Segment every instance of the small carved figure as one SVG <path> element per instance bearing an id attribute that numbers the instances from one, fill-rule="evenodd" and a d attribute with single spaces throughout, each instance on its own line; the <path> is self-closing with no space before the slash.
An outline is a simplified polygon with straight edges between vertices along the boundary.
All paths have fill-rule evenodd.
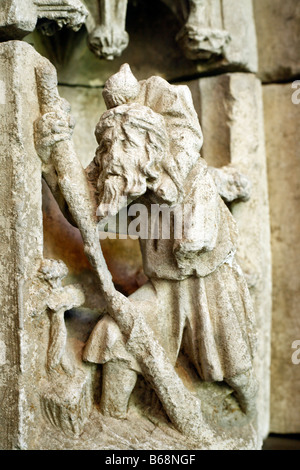
<path id="1" fill-rule="evenodd" d="M 100 119 L 95 131 L 98 144 L 95 158 L 84 173 L 77 160 L 71 145 L 72 126 L 66 108 L 51 90 L 45 69 L 38 82 L 43 117 L 36 124 L 36 146 L 44 162 L 44 175 L 64 212 L 63 198 L 67 203 L 68 210 L 81 231 L 87 254 L 99 278 L 101 288 L 108 307 L 108 314 L 96 326 L 85 348 L 84 360 L 103 364 L 102 412 L 118 418 L 125 417 L 129 399 L 139 373 L 143 374 L 153 387 L 171 420 L 180 431 L 197 434 L 204 426 L 200 399 L 186 389 L 173 368 L 182 349 L 196 370 L 200 380 L 211 382 L 226 382 L 233 390 L 241 408 L 247 416 L 253 417 L 256 407 L 256 382 L 253 372 L 253 361 L 256 340 L 254 312 L 244 276 L 236 261 L 237 233 L 234 219 L 221 198 L 205 162 L 199 154 L 204 141 L 189 89 L 185 86 L 173 86 L 157 76 L 138 83 L 127 65 L 107 81 L 103 94 L 108 110 Z M 97 233 L 96 205 L 102 221 L 119 212 L 124 205 L 124 200 L 138 202 L 151 212 L 151 205 L 168 206 L 176 211 L 186 204 L 192 206 L 192 215 L 188 221 L 188 230 L 179 238 L 174 237 L 176 221 L 172 219 L 170 237 L 140 237 L 145 272 L 150 280 L 127 299 L 115 290 L 103 259 Z M 246 197 L 242 186 L 232 181 L 236 197 Z"/>
<path id="2" fill-rule="evenodd" d="M 68 270 L 65 264 L 61 261 L 45 259 L 42 264 L 40 271 L 44 280 L 50 285 L 50 291 L 46 298 L 46 303 L 48 312 L 50 319 L 50 331 L 49 344 L 47 358 L 47 368 L 48 372 L 52 372 L 58 369 L 60 365 L 68 375 L 74 375 L 74 368 L 66 350 L 67 332 L 64 316 L 65 312 L 73 308 L 81 306 L 84 302 L 84 295 L 79 286 L 71 285 L 63 287 L 61 284 L 62 279 L 68 274 Z"/>

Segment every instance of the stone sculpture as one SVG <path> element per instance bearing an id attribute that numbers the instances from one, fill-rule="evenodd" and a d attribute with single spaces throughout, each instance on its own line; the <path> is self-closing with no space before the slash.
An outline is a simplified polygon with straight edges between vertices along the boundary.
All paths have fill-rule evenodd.
<path id="1" fill-rule="evenodd" d="M 99 120 L 95 132 L 98 143 L 95 157 L 85 172 L 76 157 L 71 138 L 74 125 L 67 105 L 57 94 L 55 74 L 50 64 L 37 68 L 37 83 L 42 117 L 35 124 L 36 149 L 42 161 L 43 175 L 66 217 L 80 229 L 86 254 L 98 277 L 100 289 L 106 302 L 107 313 L 95 327 L 85 347 L 83 360 L 103 364 L 101 414 L 120 419 L 126 417 L 128 402 L 140 373 L 159 398 L 164 410 L 174 427 L 184 434 L 196 438 L 211 437 L 217 430 L 205 413 L 206 405 L 198 384 L 213 383 L 215 395 L 222 394 L 221 403 L 233 393 L 241 410 L 240 426 L 249 426 L 255 415 L 257 386 L 253 371 L 256 338 L 254 313 L 245 279 L 235 257 L 237 238 L 235 223 L 220 194 L 227 200 L 248 199 L 248 181 L 231 168 L 216 171 L 209 169 L 199 154 L 204 140 L 188 87 L 173 86 L 157 76 L 138 83 L 127 64 L 107 81 L 103 94 L 108 110 Z M 154 238 L 150 222 L 140 241 L 145 273 L 150 280 L 128 299 L 116 291 L 102 255 L 97 224 L 104 225 L 124 207 L 125 202 L 145 207 L 150 215 L 152 206 L 172 209 L 174 213 L 170 220 L 170 237 L 166 239 L 160 231 Z M 185 205 L 191 208 L 187 219 L 175 218 Z M 178 373 L 180 359 L 188 368 Z M 181 238 L 176 238 L 175 233 L 185 225 Z M 159 211 L 154 225 L 159 228 Z M 219 413 L 222 421 L 222 404 Z"/>

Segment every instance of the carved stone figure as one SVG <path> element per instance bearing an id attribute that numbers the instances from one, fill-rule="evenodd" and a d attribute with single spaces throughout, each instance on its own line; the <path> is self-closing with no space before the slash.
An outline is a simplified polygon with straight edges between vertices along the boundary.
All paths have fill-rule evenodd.
<path id="1" fill-rule="evenodd" d="M 84 302 L 84 296 L 82 291 L 79 286 L 72 285 L 64 287 L 61 284 L 62 279 L 67 275 L 68 271 L 66 266 L 62 261 L 50 260 L 44 260 L 40 270 L 43 277 L 50 287 L 50 292 L 47 292 L 45 301 L 50 318 L 50 333 L 47 363 L 47 370 L 50 372 L 57 370 L 60 365 L 64 371 L 69 375 L 74 375 L 74 367 L 66 351 L 67 330 L 65 325 L 64 314 L 67 310 L 81 306 Z"/>
<path id="2" fill-rule="evenodd" d="M 66 216 L 77 225 L 82 235 L 86 253 L 99 279 L 99 284 L 107 305 L 107 316 L 103 317 L 92 332 L 84 351 L 84 360 L 103 364 L 101 410 L 103 414 L 119 418 L 125 418 L 129 399 L 139 374 L 143 375 L 155 392 L 174 426 L 183 433 L 196 436 L 211 429 L 204 413 L 201 394 L 191 391 L 175 368 L 179 355 L 183 354 L 189 364 L 196 372 L 198 382 L 227 383 L 235 395 L 241 409 L 249 420 L 255 415 L 257 386 L 253 371 L 256 338 L 254 313 L 245 279 L 235 258 L 237 235 L 234 219 L 222 200 L 207 165 L 200 155 L 203 140 L 201 130 L 188 88 L 184 86 L 173 86 L 157 76 L 138 83 L 126 64 L 119 72 L 107 81 L 103 94 L 108 110 L 100 119 L 95 131 L 98 144 L 95 157 L 85 172 L 76 158 L 71 140 L 73 126 L 68 107 L 58 96 L 53 71 L 44 67 L 38 72 L 38 87 L 42 117 L 36 123 L 36 148 L 43 162 L 43 175 Z M 171 207 L 175 214 L 171 221 L 170 237 L 166 237 L 158 230 L 158 236 L 152 237 L 150 222 L 147 226 L 148 231 L 140 240 L 145 272 L 150 280 L 128 299 L 116 291 L 104 261 L 98 237 L 98 215 L 102 224 L 122 209 L 125 200 L 140 204 L 151 214 L 151 206 Z M 192 208 L 191 214 L 185 222 L 188 227 L 179 238 L 175 236 L 176 228 L 182 228 L 183 221 L 174 216 L 186 205 Z M 247 198 L 246 183 L 240 184 L 232 179 L 230 198 Z M 159 211 L 155 225 L 159 227 Z"/>
<path id="3" fill-rule="evenodd" d="M 127 196 L 130 200 L 138 198 L 142 205 L 159 204 L 177 205 L 192 202 L 195 207 L 193 227 L 202 230 L 196 233 L 191 230 L 191 239 L 173 240 L 141 240 L 144 268 L 150 281 L 131 297 L 132 301 L 141 302 L 147 298 L 143 312 L 174 365 L 182 344 L 202 379 L 209 381 L 227 381 L 236 392 L 243 410 L 251 413 L 255 408 L 255 387 L 251 371 L 255 340 L 254 321 L 250 297 L 241 272 L 234 259 L 237 241 L 233 218 L 218 195 L 205 163 L 199 156 L 202 143 L 202 134 L 187 90 L 183 87 L 174 88 L 158 77 L 154 77 L 141 84 L 137 84 L 126 65 L 119 73 L 111 78 L 105 87 L 104 96 L 107 104 L 112 110 L 103 115 L 95 130 L 99 146 L 95 159 L 87 170 L 99 191 L 100 215 L 105 218 L 108 214 L 103 205 L 108 203 L 111 215 L 119 211 L 122 196 Z M 92 334 L 85 352 L 85 359 L 104 364 L 103 410 L 111 414 L 125 416 L 130 393 L 135 383 L 134 372 L 142 372 L 133 357 L 129 358 L 116 327 L 109 317 L 104 317 Z M 191 298 L 191 292 L 198 296 L 197 300 Z"/>

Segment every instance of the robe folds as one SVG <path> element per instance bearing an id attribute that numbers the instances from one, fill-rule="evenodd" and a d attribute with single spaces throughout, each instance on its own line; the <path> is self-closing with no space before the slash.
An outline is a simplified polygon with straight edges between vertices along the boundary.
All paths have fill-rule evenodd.
<path id="1" fill-rule="evenodd" d="M 255 317 L 250 296 L 245 278 L 235 258 L 237 243 L 237 232 L 234 220 L 230 212 L 218 194 L 215 186 L 207 170 L 206 164 L 202 161 L 186 180 L 183 203 L 193 205 L 192 217 L 189 221 L 188 228 L 179 240 L 174 238 L 154 240 L 150 238 L 140 241 L 145 273 L 150 280 L 129 297 L 153 331 L 157 340 L 165 350 L 172 364 L 175 365 L 181 348 L 186 353 L 203 381 L 222 381 L 251 370 L 256 344 Z M 103 364 L 109 361 L 123 360 L 129 367 L 137 372 L 141 372 L 140 366 L 132 355 L 126 350 L 126 343 L 130 338 L 124 338 L 115 322 L 106 314 L 97 324 L 90 337 L 84 351 L 84 359 L 90 362 Z M 149 196 L 144 202 L 149 205 Z"/>

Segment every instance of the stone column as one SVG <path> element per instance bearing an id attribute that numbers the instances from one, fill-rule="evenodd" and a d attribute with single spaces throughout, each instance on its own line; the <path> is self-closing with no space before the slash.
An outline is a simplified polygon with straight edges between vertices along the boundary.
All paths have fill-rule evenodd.
<path id="1" fill-rule="evenodd" d="M 34 413 L 28 409 L 29 402 L 25 398 L 24 386 L 27 374 L 34 374 L 35 366 L 35 350 L 34 337 L 29 338 L 30 290 L 33 274 L 39 266 L 42 258 L 41 163 L 34 149 L 33 134 L 33 122 L 40 115 L 36 91 L 34 66 L 40 56 L 28 45 L 17 40 L 0 44 L 0 145 L 1 171 L 0 198 L 1 210 L 0 227 L 1 225 L 0 288 L 1 292 L 0 299 L 1 320 L 0 325 L 0 393 L 2 400 L 0 411 L 0 447 L 6 449 L 21 448 L 26 426 L 33 418 Z"/>

